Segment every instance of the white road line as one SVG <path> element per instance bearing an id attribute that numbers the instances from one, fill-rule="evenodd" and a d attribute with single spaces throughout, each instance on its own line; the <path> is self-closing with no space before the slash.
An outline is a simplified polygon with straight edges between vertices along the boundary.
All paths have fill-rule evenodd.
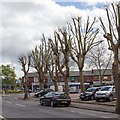
<path id="1" fill-rule="evenodd" d="M 8 101 L 5 102 L 12 104 L 12 102 Z"/>
<path id="2" fill-rule="evenodd" d="M 87 114 L 82 112 L 81 112 L 77 112 L 81 114 Z"/>
<path id="3" fill-rule="evenodd" d="M 18 99 L 16 96 L 15 99 Z"/>
<path id="4" fill-rule="evenodd" d="M 16 105 L 23 107 L 27 107 L 25 105 L 17 104 Z"/>
<path id="5" fill-rule="evenodd" d="M 75 112 L 77 111 L 70 110 L 70 112 Z"/>
<path id="6" fill-rule="evenodd" d="M 4 119 L 4 117 L 0 115 L 0 119 Z"/>
<path id="7" fill-rule="evenodd" d="M 101 117 L 104 118 L 109 118 L 111 117 L 103 116 Z"/>
<path id="8" fill-rule="evenodd" d="M 96 117 L 97 116 L 98 118 L 98 115 L 90 114 L 88 114 L 88 115 Z"/>

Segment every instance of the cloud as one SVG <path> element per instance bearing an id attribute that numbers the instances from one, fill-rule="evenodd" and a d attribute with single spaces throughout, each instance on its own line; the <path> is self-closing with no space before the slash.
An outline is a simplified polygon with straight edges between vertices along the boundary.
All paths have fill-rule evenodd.
<path id="1" fill-rule="evenodd" d="M 18 68 L 18 58 L 21 54 L 25 54 L 31 50 L 34 49 L 34 46 L 39 44 L 42 33 L 49 37 L 53 32 L 55 28 L 61 27 L 65 25 L 67 21 L 70 21 L 72 16 L 79 16 L 77 15 L 83 16 L 84 20 L 88 16 L 95 17 L 93 16 L 99 17 L 100 15 L 104 16 L 105 12 L 100 8 L 93 5 L 99 2 L 104 2 L 104 0 L 77 0 L 80 2 L 84 2 L 88 4 L 90 4 L 94 6 L 92 10 L 90 9 L 85 10 L 75 8 L 75 6 L 61 6 L 54 1 L 50 0 L 43 0 L 45 1 L 37 0 L 2 0 L 1 4 L 3 8 L 0 8 L 2 12 L 0 18 L 1 16 L 0 23 L 0 31 L 2 31 L 2 34 L 0 34 L 1 39 L 0 43 L 2 44 L 2 49 L 0 49 L 0 53 L 2 54 L 2 60 L 1 64 L 4 63 L 11 63 L 15 64 L 15 65 L 17 69 L 17 74 L 20 74 L 20 65 Z M 61 0 L 60 1 L 57 2 L 61 2 Z M 74 0 L 71 1 L 74 2 Z"/>

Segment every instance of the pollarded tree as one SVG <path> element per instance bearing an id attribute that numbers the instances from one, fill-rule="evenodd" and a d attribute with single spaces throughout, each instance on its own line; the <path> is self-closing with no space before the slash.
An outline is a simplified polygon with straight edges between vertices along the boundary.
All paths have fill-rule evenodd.
<path id="1" fill-rule="evenodd" d="M 108 49 L 111 50 L 112 50 L 112 51 L 114 55 L 114 60 L 112 66 L 112 68 L 114 80 L 116 91 L 117 100 L 116 101 L 116 112 L 120 114 L 120 79 L 119 75 L 120 77 L 119 73 L 120 75 L 119 62 L 120 60 L 119 59 L 120 53 L 119 55 L 120 47 L 120 4 L 116 4 L 112 3 L 110 6 L 106 6 L 106 11 L 107 21 L 105 21 L 109 24 L 108 25 L 107 27 L 106 23 L 103 22 L 102 18 L 100 18 L 101 26 L 104 32 L 104 39 L 105 37 L 108 43 L 109 47 Z M 111 10 L 110 8 L 111 6 Z"/>
<path id="2" fill-rule="evenodd" d="M 101 87 L 103 84 L 104 75 L 106 71 L 110 66 L 112 62 L 112 53 L 108 53 L 108 52 L 103 44 L 102 44 L 98 45 L 98 46 L 93 48 L 93 49 L 89 51 L 89 53 L 87 57 L 90 62 L 90 66 L 96 68 L 97 69 L 99 73 L 99 79 Z"/>
<path id="3" fill-rule="evenodd" d="M 63 76 L 65 85 L 64 88 L 66 94 L 68 95 L 69 93 L 69 87 L 68 83 L 69 73 L 69 69 L 70 53 L 70 47 L 71 35 L 69 35 L 67 30 L 65 29 L 67 28 L 62 28 L 64 29 L 60 29 L 57 31 L 53 33 L 55 33 L 54 36 L 54 40 L 50 39 L 49 40 L 51 41 L 51 45 L 53 52 L 55 56 L 55 64 L 56 64 L 61 75 Z M 61 61 L 61 56 L 63 56 L 63 58 Z"/>
<path id="4" fill-rule="evenodd" d="M 85 24 L 81 24 L 83 23 L 82 18 L 83 17 L 76 17 L 78 18 L 74 18 L 72 19 L 73 23 L 73 26 L 71 23 L 70 28 L 71 32 L 73 37 L 74 37 L 74 40 L 72 44 L 71 42 L 71 47 L 72 49 L 71 54 L 71 58 L 74 60 L 78 67 L 79 71 L 79 76 L 80 74 L 79 81 L 81 84 L 81 91 L 84 91 L 84 87 L 83 72 L 84 64 L 86 56 L 86 55 L 88 52 L 89 51 L 95 46 L 99 45 L 102 42 L 100 41 L 96 41 L 95 39 L 98 33 L 99 33 L 99 29 L 98 28 L 94 28 L 94 26 L 96 22 L 96 18 L 91 22 L 90 23 L 90 18 L 88 17 L 86 22 Z"/>
<path id="5" fill-rule="evenodd" d="M 19 61 L 18 61 L 22 68 L 22 70 L 24 74 L 23 79 L 25 80 L 23 82 L 24 86 L 24 90 L 25 94 L 24 95 L 24 99 L 28 99 L 28 94 L 27 81 L 27 75 L 29 71 L 31 62 L 31 55 L 26 55 L 28 56 L 22 55 L 24 56 L 19 57 Z"/>
<path id="6" fill-rule="evenodd" d="M 69 73 L 69 66 L 70 58 L 71 44 L 72 37 L 71 36 L 69 33 L 70 32 L 66 29 L 68 28 L 62 28 L 64 29 L 59 29 L 56 33 L 56 37 L 60 44 L 60 50 L 63 55 L 63 65 L 65 70 L 63 71 L 59 66 L 60 70 L 59 68 L 61 74 L 62 74 L 64 78 L 65 88 L 64 87 L 65 91 L 65 92 L 68 96 L 69 94 L 69 87 L 68 83 Z"/>
<path id="7" fill-rule="evenodd" d="M 43 33 L 42 38 L 40 42 L 40 45 L 35 47 L 35 48 L 36 49 L 32 50 L 31 55 L 31 67 L 35 68 L 37 72 L 38 76 L 38 78 L 40 85 L 40 89 L 44 89 L 44 84 L 46 79 L 47 69 L 49 62 L 49 56 L 50 52 L 49 54 L 50 51 L 48 46 L 47 45 L 46 39 L 44 35 Z"/>
<path id="8" fill-rule="evenodd" d="M 59 77 L 59 72 L 57 64 L 57 56 L 55 56 L 53 51 L 51 51 L 49 62 L 49 65 L 47 66 L 49 77 L 50 75 L 50 78 L 54 84 L 55 91 L 58 91 L 58 85 L 59 79 L 60 75 Z M 51 43 L 51 42 L 50 41 L 50 43 Z M 51 47 L 51 46 L 50 45 L 50 47 Z"/>

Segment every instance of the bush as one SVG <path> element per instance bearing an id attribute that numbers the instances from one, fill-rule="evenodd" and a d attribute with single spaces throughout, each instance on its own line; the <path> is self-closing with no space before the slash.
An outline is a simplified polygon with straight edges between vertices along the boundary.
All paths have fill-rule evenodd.
<path id="1" fill-rule="evenodd" d="M 4 92 L 2 91 L 4 90 L 0 90 L 0 93 Z"/>
<path id="2" fill-rule="evenodd" d="M 22 93 L 24 91 L 20 90 L 8 90 L 5 92 L 10 93 Z M 0 90 L 0 93 L 4 92 L 2 91 L 4 90 Z"/>
<path id="3" fill-rule="evenodd" d="M 8 90 L 7 92 L 9 93 L 13 93 L 15 91 L 13 90 Z"/>
<path id="4" fill-rule="evenodd" d="M 15 90 L 14 93 L 20 93 L 24 91 L 21 90 Z"/>

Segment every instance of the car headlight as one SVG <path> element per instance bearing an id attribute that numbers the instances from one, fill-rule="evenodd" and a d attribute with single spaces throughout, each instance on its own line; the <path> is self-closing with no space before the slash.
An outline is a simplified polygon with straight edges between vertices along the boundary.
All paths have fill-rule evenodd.
<path id="1" fill-rule="evenodd" d="M 110 94 L 106 92 L 106 95 Z"/>

